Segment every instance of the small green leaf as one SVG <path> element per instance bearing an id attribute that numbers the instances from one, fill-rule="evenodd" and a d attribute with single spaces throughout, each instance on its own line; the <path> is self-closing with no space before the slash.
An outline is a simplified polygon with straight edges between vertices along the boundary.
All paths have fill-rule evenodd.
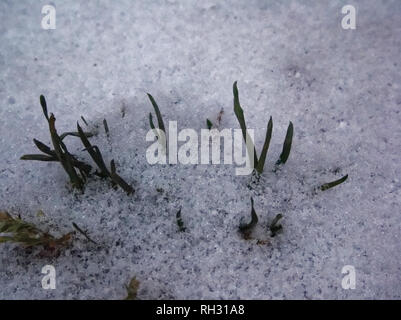
<path id="1" fill-rule="evenodd" d="M 152 113 L 149 113 L 149 121 L 151 129 L 155 130 L 156 129 L 154 123 L 153 122 Z"/>
<path id="2" fill-rule="evenodd" d="M 86 120 L 82 115 L 81 118 L 85 125 L 88 126 L 88 124 Z"/>
<path id="3" fill-rule="evenodd" d="M 246 145 L 247 137 L 249 142 L 249 147 L 247 144 L 247 147 L 249 155 L 254 154 L 254 167 L 258 167 L 258 159 L 255 147 L 253 142 L 247 131 L 244 115 L 243 110 L 240 104 L 239 98 L 239 94 L 237 86 L 237 81 L 235 81 L 233 85 L 234 105 L 234 112 L 239 122 L 243 137 L 245 143 Z"/>
<path id="4" fill-rule="evenodd" d="M 320 186 L 321 191 L 324 191 L 336 186 L 346 181 L 348 177 L 348 174 L 341 178 L 332 182 L 327 183 Z"/>
<path id="5" fill-rule="evenodd" d="M 49 120 L 49 118 L 47 108 L 47 104 L 44 96 L 42 95 L 40 95 L 40 103 L 42 107 L 43 112 L 47 120 L 48 122 Z"/>
<path id="6" fill-rule="evenodd" d="M 291 121 L 290 122 L 287 131 L 285 139 L 283 145 L 283 149 L 279 159 L 276 164 L 276 165 L 285 164 L 289 156 L 291 148 L 293 135 L 293 125 Z"/>
<path id="7" fill-rule="evenodd" d="M 77 224 L 73 222 L 72 224 L 75 229 L 80 233 L 90 242 L 94 244 L 98 244 L 88 236 L 87 232 L 82 230 Z"/>
<path id="8" fill-rule="evenodd" d="M 207 128 L 210 130 L 211 129 L 213 125 L 211 121 L 208 119 L 206 119 Z"/>
<path id="9" fill-rule="evenodd" d="M 56 130 L 55 123 L 56 119 L 52 113 L 49 119 L 49 129 L 51 137 L 52 142 L 54 147 L 54 151 L 58 159 L 69 176 L 72 186 L 82 190 L 83 188 L 84 182 L 78 175 L 72 163 L 73 161 L 72 157 L 68 151 L 66 147 L 58 135 Z"/>
<path id="10" fill-rule="evenodd" d="M 58 161 L 58 159 L 54 157 L 49 156 L 40 154 L 28 154 L 20 157 L 20 160 L 26 160 L 43 161 Z"/>
<path id="11" fill-rule="evenodd" d="M 158 122 L 159 128 L 160 129 L 164 131 L 166 134 L 166 132 L 163 120 L 158 106 L 152 95 L 148 93 L 149 94 L 147 94 L 154 108 Z"/>
<path id="12" fill-rule="evenodd" d="M 38 149 L 44 153 L 52 156 L 56 156 L 55 152 L 52 150 L 46 145 L 40 141 L 35 139 L 33 139 L 34 143 Z"/>
<path id="13" fill-rule="evenodd" d="M 110 176 L 110 173 L 106 166 L 101 153 L 97 146 L 92 146 L 82 129 L 79 125 L 78 121 L 77 124 L 77 129 L 81 140 L 85 148 L 88 152 L 89 154 L 100 170 L 99 176 L 105 177 Z"/>
<path id="14" fill-rule="evenodd" d="M 273 220 L 269 227 L 269 228 L 271 232 L 271 237 L 273 237 L 278 234 L 278 233 L 282 231 L 282 225 L 278 225 L 279 220 L 283 218 L 282 214 L 277 214 L 275 218 Z"/>
<path id="15" fill-rule="evenodd" d="M 120 186 L 123 190 L 127 192 L 128 195 L 134 193 L 135 191 L 132 187 L 121 178 L 116 172 L 116 168 L 115 164 L 114 159 L 112 159 L 110 164 L 111 170 L 110 177 L 114 183 L 115 183 Z"/>
<path id="16" fill-rule="evenodd" d="M 68 136 L 79 137 L 79 133 L 77 132 L 66 132 L 60 135 L 60 137 L 61 140 L 65 140 L 63 139 Z M 86 137 L 92 137 L 93 135 L 93 134 L 89 132 L 86 132 L 84 133 Z"/>
<path id="17" fill-rule="evenodd" d="M 260 175 L 263 171 L 263 170 L 266 158 L 267 152 L 269 148 L 271 138 L 272 134 L 273 124 L 272 117 L 270 117 L 267 127 L 266 135 L 265 137 L 265 141 L 263 147 L 256 169 Z"/>
<path id="18" fill-rule="evenodd" d="M 106 118 L 105 120 L 104 118 L 103 123 L 106 134 L 106 135 L 109 139 L 109 128 L 107 122 Z"/>
<path id="19" fill-rule="evenodd" d="M 258 218 L 254 208 L 254 201 L 252 197 L 251 198 L 251 222 L 247 224 L 241 224 L 239 228 L 240 232 L 244 233 L 248 233 L 255 227 L 258 222 Z"/>
<path id="20" fill-rule="evenodd" d="M 176 219 L 178 227 L 180 232 L 185 232 L 186 228 L 184 225 L 181 215 L 181 208 L 180 208 L 176 215 Z"/>

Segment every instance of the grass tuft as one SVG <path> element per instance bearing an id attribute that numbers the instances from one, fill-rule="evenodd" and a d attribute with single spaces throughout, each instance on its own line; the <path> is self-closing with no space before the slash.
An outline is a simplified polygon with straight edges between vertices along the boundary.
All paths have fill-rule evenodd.
<path id="1" fill-rule="evenodd" d="M 68 136 L 79 136 L 79 132 L 68 132 L 58 135 L 57 130 L 55 125 L 56 119 L 52 113 L 49 118 L 45 96 L 41 95 L 40 98 L 40 104 L 41 104 L 43 113 L 48 123 L 52 143 L 54 150 L 38 140 L 34 139 L 34 143 L 38 149 L 44 153 L 44 155 L 38 154 L 29 154 L 21 156 L 20 160 L 50 161 L 60 162 L 70 179 L 72 186 L 78 189 L 83 190 L 84 183 L 91 170 L 91 167 L 83 162 L 78 160 L 71 154 L 69 152 L 63 141 L 64 138 Z M 81 133 L 86 137 L 91 136 L 91 133 Z M 77 172 L 76 168 L 80 172 L 80 176 Z"/>
<path id="2" fill-rule="evenodd" d="M 264 167 L 272 135 L 273 125 L 273 121 L 271 116 L 269 120 L 267 126 L 265 139 L 260 158 L 257 155 L 255 147 L 253 142 L 248 133 L 244 116 L 243 110 L 240 104 L 239 98 L 239 94 L 236 81 L 233 85 L 234 105 L 234 112 L 240 125 L 244 141 L 248 141 L 247 150 L 249 155 L 254 154 L 254 167 L 256 171 L 260 174 L 262 174 Z M 293 133 L 293 125 L 290 121 L 285 140 L 283 146 L 283 150 L 278 161 L 277 161 L 276 165 L 283 164 L 287 161 L 291 148 Z"/>
<path id="3" fill-rule="evenodd" d="M 43 246 L 48 249 L 55 249 L 67 246 L 73 233 L 66 234 L 60 238 L 56 238 L 46 232 L 42 231 L 32 224 L 23 221 L 20 217 L 14 219 L 8 212 L 0 211 L 0 234 L 6 234 L 0 237 L 0 243 L 11 242 L 21 244 L 25 247 Z"/>

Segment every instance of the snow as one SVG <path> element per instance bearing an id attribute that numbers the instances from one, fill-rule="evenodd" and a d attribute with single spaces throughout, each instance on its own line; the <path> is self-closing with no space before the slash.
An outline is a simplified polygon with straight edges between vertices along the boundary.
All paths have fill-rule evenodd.
<path id="1" fill-rule="evenodd" d="M 2 244 L 0 254 L 0 299 L 120 299 L 126 296 L 125 286 L 134 275 L 140 282 L 139 299 L 348 299 L 352 298 L 401 299 L 401 252 L 399 248 L 401 232 L 401 128 L 401 59 L 401 7 L 399 1 L 352 1 L 357 11 L 357 30 L 343 30 L 341 9 L 348 1 L 176 1 L 61 1 L 51 2 L 57 9 L 57 26 L 55 30 L 41 30 L 41 1 L 0 2 L 0 207 L 59 236 L 73 230 L 72 221 L 86 230 L 99 245 L 89 244 L 81 235 L 57 257 L 38 257 L 38 249 L 28 252 L 13 244 Z M 178 121 L 178 129 L 193 128 L 198 132 L 224 108 L 221 128 L 239 128 L 233 109 L 232 83 L 236 80 L 248 127 L 255 129 L 257 151 L 261 150 L 268 118 L 273 115 L 273 135 L 264 172 L 258 185 L 252 190 L 248 190 L 249 176 L 235 176 L 233 165 L 148 165 L 145 155 L 150 143 L 144 140 L 149 127 L 148 113 L 153 110 L 145 92 L 151 93 L 158 103 L 165 121 Z M 71 192 L 67 176 L 58 163 L 19 161 L 20 155 L 37 152 L 31 139 L 36 138 L 49 144 L 50 138 L 39 102 L 39 94 L 45 94 L 49 110 L 56 115 L 58 132 L 74 130 L 81 114 L 99 134 L 90 140 L 99 146 L 107 163 L 114 158 L 120 175 L 137 190 L 129 197 L 120 189 L 114 190 L 107 181 L 94 178 L 89 180 L 83 195 Z M 238 232 L 240 221 L 249 221 L 251 195 L 259 218 L 257 234 L 268 238 L 267 224 L 279 213 L 283 214 L 283 231 L 266 245 L 258 245 L 255 240 L 244 240 Z M 279 156 L 289 120 L 294 123 L 294 141 L 289 159 L 280 172 L 271 172 Z M 49 264 L 56 268 L 57 287 L 54 291 L 41 289 L 42 267 Z M 341 285 L 344 265 L 353 265 L 356 271 L 356 290 L 344 290 Z M 348 173 L 350 178 L 341 186 L 313 195 L 312 188 L 339 178 Z M 67 141 L 70 150 L 92 164 L 77 138 L 69 137 Z M 176 213 L 181 208 L 186 232 L 178 232 Z M 110 145 L 101 126 L 105 117 L 110 129 Z M 45 217 L 37 217 L 37 210 L 43 210 Z"/>

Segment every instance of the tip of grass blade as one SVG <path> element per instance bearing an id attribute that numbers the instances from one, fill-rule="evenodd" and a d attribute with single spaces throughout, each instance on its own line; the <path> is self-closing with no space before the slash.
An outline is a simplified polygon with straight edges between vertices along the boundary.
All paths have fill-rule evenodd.
<path id="1" fill-rule="evenodd" d="M 213 125 L 212 122 L 208 119 L 206 119 L 206 123 L 208 130 L 212 130 L 211 129 Z"/>
<path id="2" fill-rule="evenodd" d="M 105 132 L 107 136 L 108 138 L 109 136 L 109 129 L 108 124 L 106 119 L 103 119 L 103 124 L 105 131 Z"/>
<path id="3" fill-rule="evenodd" d="M 267 153 L 269 148 L 270 142 L 272 136 L 273 124 L 272 117 L 271 115 L 268 123 L 267 128 L 265 139 L 265 140 L 260 157 L 257 164 L 256 169 L 259 174 L 262 174 L 266 158 Z"/>
<path id="4" fill-rule="evenodd" d="M 160 110 L 155 100 L 151 94 L 147 93 L 148 97 L 150 100 L 155 111 L 158 122 L 159 128 L 160 129 L 165 132 L 166 132 L 165 127 Z"/>
<path id="5" fill-rule="evenodd" d="M 44 96 L 42 95 L 40 95 L 40 103 L 42 107 L 43 112 L 47 120 L 49 121 L 49 118 L 47 108 L 47 104 Z"/>
<path id="6" fill-rule="evenodd" d="M 88 124 L 86 120 L 82 115 L 81 118 L 85 125 L 88 126 Z"/>

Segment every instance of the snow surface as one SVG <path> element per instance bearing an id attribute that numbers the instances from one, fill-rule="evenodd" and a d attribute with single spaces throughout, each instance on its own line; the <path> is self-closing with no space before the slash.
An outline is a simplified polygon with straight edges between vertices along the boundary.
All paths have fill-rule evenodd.
<path id="1" fill-rule="evenodd" d="M 120 299 L 126 296 L 125 286 L 134 275 L 140 282 L 139 299 L 298 299 L 401 298 L 401 166 L 401 58 L 401 6 L 399 0 L 387 1 L 211 1 L 53 1 L 57 11 L 57 30 L 41 30 L 41 1 L 4 1 L 0 1 L 0 207 L 59 236 L 72 230 L 73 221 L 88 232 L 100 245 L 90 244 L 81 236 L 57 257 L 42 258 L 37 255 L 39 249 L 28 252 L 13 244 L 2 244 L 0 252 L 0 299 Z M 224 108 L 221 128 L 240 128 L 232 110 L 232 84 L 236 79 L 248 126 L 256 130 L 256 147 L 260 151 L 269 115 L 274 119 L 273 136 L 265 170 L 258 186 L 252 191 L 246 187 L 251 177 L 238 177 L 231 165 L 149 165 L 146 161 L 148 113 L 153 110 L 145 92 L 152 93 L 159 105 L 165 120 L 177 120 L 179 128 L 206 128 L 206 117 L 214 121 L 219 111 Z M 22 154 L 37 153 L 32 138 L 51 143 L 39 102 L 39 94 L 46 95 L 49 111 L 55 113 L 59 132 L 74 130 L 82 114 L 93 128 L 106 118 L 110 129 L 110 146 L 101 126 L 92 141 L 100 147 L 107 162 L 114 157 L 120 175 L 136 188 L 135 196 L 128 196 L 120 189 L 114 190 L 106 180 L 89 179 L 84 195 L 71 192 L 67 176 L 59 164 L 18 160 Z M 278 212 L 283 214 L 283 232 L 264 245 L 242 239 L 238 232 L 239 222 L 249 220 L 251 195 L 259 218 L 259 233 L 267 232 L 267 224 Z M 281 171 L 272 173 L 290 120 L 294 123 L 294 141 L 289 159 Z M 357 30 L 343 30 L 341 9 L 344 4 L 354 4 L 357 10 Z M 57 273 L 57 287 L 54 291 L 41 289 L 42 267 L 48 264 L 54 265 Z M 356 290 L 343 290 L 341 268 L 352 264 L 356 270 Z M 311 191 L 317 185 L 337 179 L 348 173 L 350 178 L 342 185 L 314 196 Z M 92 164 L 76 137 L 66 140 L 71 151 Z M 178 232 L 176 213 L 181 206 L 186 232 Z M 45 217 L 36 216 L 37 210 L 43 210 Z M 125 117 L 121 118 L 121 108 L 125 108 Z"/>

